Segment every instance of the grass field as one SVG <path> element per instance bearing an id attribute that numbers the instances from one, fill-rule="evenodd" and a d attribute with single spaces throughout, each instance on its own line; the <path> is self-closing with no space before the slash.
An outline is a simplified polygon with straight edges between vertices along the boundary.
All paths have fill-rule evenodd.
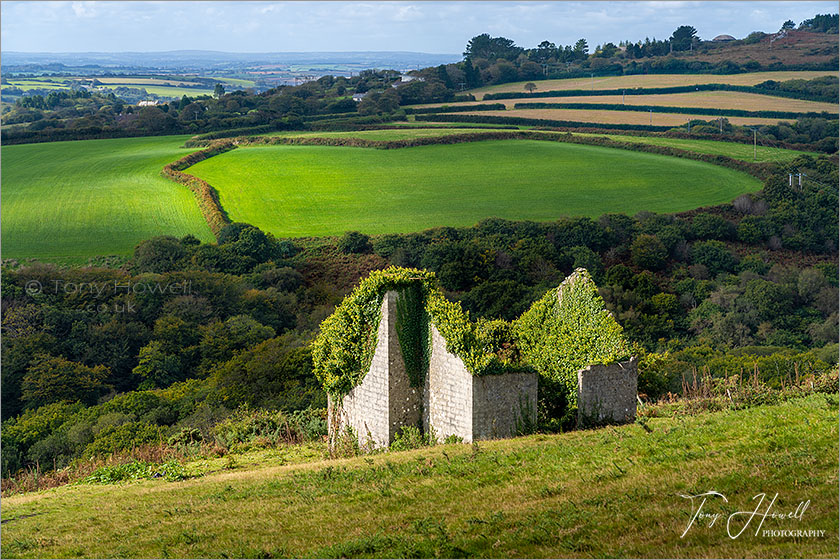
<path id="1" fill-rule="evenodd" d="M 594 109 L 513 109 L 501 111 L 458 112 L 464 115 L 479 115 L 551 120 L 560 120 L 602 124 L 623 124 L 665 126 L 675 127 L 685 125 L 688 121 L 698 119 L 706 121 L 714 120 L 715 116 L 660 112 L 636 111 L 617 111 Z M 791 119 L 776 119 L 745 117 L 727 117 L 730 123 L 740 125 L 773 125 L 779 122 L 786 122 Z"/>
<path id="2" fill-rule="evenodd" d="M 151 480 L 114 485 L 77 485 L 3 498 L 3 557 L 250 557 L 603 557 L 836 558 L 838 543 L 838 415 L 836 395 L 816 395 L 771 406 L 677 418 L 648 419 L 646 432 L 639 424 L 555 435 L 541 435 L 469 445 L 457 444 L 357 458 L 290 466 L 278 458 L 245 468 L 232 464 L 220 472 L 179 482 Z M 767 493 L 762 513 L 775 493 L 779 493 L 770 512 L 783 515 L 810 501 L 800 520 L 767 517 L 760 530 L 822 530 L 822 538 L 770 537 L 759 531 L 756 517 L 737 539 L 727 536 L 727 518 L 738 511 L 754 511 L 759 493 Z M 727 499 L 710 498 L 702 512 L 723 516 L 710 528 L 708 519 L 699 519 L 686 531 L 695 509 L 686 496 L 716 491 Z M 732 533 L 742 530 L 749 516 L 732 517 Z"/>
<path id="3" fill-rule="evenodd" d="M 305 132 L 283 131 L 270 133 L 258 136 L 302 137 L 337 138 L 362 138 L 372 140 L 382 140 L 386 141 L 430 137 L 440 137 L 468 133 L 496 132 L 496 130 L 483 130 L 472 128 L 434 127 L 427 129 L 416 127 L 405 127 L 405 130 L 388 129 L 334 132 Z"/>
<path id="4" fill-rule="evenodd" d="M 619 141 L 670 147 L 712 155 L 723 155 L 744 161 L 773 162 L 788 161 L 804 154 L 815 156 L 820 155 L 813 152 L 806 152 L 761 145 L 757 146 L 755 152 L 757 158 L 753 159 L 754 153 L 752 145 L 739 143 L 697 139 L 686 139 L 650 136 L 637 136 L 623 135 L 574 133 L 580 136 L 589 136 L 606 137 Z"/>
<path id="5" fill-rule="evenodd" d="M 94 255 L 130 254 L 137 242 L 153 236 L 167 234 L 179 236 L 191 233 L 205 241 L 212 241 L 213 237 L 199 210 L 193 194 L 187 189 L 158 175 L 164 165 L 191 151 L 179 147 L 189 136 L 172 136 L 28 144 L 2 147 L 3 217 L 2 222 L 3 258 L 83 261 Z"/>
<path id="6" fill-rule="evenodd" d="M 722 155 L 745 161 L 772 162 L 787 161 L 804 154 L 816 156 L 816 153 L 785 149 L 762 145 L 757 146 L 755 159 L 752 145 L 733 142 L 671 138 L 660 136 L 633 136 L 629 135 L 574 133 L 579 136 L 590 136 L 607 137 L 614 140 L 676 148 L 705 154 Z M 267 134 L 264 136 L 359 138 L 373 140 L 398 140 L 425 137 L 440 137 L 454 134 L 492 132 L 488 130 L 436 126 L 444 123 L 423 123 L 419 122 L 400 130 L 387 129 L 340 132 L 292 132 L 286 131 Z M 431 127 L 425 130 L 417 125 L 427 124 Z"/>
<path id="7" fill-rule="evenodd" d="M 822 112 L 837 113 L 838 108 L 836 104 L 784 98 L 751 93 L 724 91 L 706 92 L 699 92 L 652 95 L 631 95 L 585 96 L 512 99 L 460 103 L 419 105 L 418 107 L 431 107 L 502 103 L 510 110 L 518 103 L 579 103 L 641 105 L 721 109 L 733 109 L 753 111 Z"/>
<path id="8" fill-rule="evenodd" d="M 535 81 L 538 91 L 581 89 L 608 89 L 666 87 L 716 83 L 751 86 L 769 80 L 781 81 L 795 79 L 811 79 L 817 77 L 837 74 L 827 71 L 780 71 L 776 72 L 761 72 L 727 75 L 705 74 L 656 74 L 546 80 Z M 523 92 L 525 82 L 517 82 L 479 88 L 466 92 L 475 95 L 476 99 L 481 99 L 485 93 Z"/>
<path id="9" fill-rule="evenodd" d="M 394 150 L 312 146 L 265 146 L 242 148 L 205 160 L 187 171 L 206 180 L 219 191 L 221 203 L 232 220 L 249 222 L 283 237 L 339 234 L 351 229 L 369 233 L 410 232 L 441 225 L 467 226 L 492 216 L 510 219 L 553 220 L 565 215 L 598 216 L 605 212 L 624 212 L 631 215 L 639 211 L 672 212 L 731 201 L 740 194 L 760 190 L 760 182 L 748 175 L 701 162 L 607 148 L 535 141 L 510 140 L 427 146 Z"/>

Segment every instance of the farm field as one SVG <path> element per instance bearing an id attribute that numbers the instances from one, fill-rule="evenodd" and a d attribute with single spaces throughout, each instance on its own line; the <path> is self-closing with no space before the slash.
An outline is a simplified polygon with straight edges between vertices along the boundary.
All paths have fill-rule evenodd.
<path id="1" fill-rule="evenodd" d="M 751 93 L 724 91 L 648 95 L 625 95 L 557 97 L 509 99 L 459 103 L 418 105 L 417 107 L 434 107 L 502 103 L 510 110 L 518 103 L 581 103 L 604 104 L 645 105 L 719 109 L 732 109 L 753 111 L 826 112 L 836 114 L 838 109 L 837 105 L 830 103 L 784 98 Z"/>
<path id="2" fill-rule="evenodd" d="M 468 111 L 456 113 L 460 115 L 478 115 L 550 120 L 560 120 L 604 124 L 621 124 L 667 126 L 675 127 L 685 125 L 688 121 L 697 119 L 707 121 L 713 120 L 715 116 L 685 114 L 681 113 L 653 112 L 651 117 L 651 113 L 647 111 L 617 111 L 594 109 L 512 109 L 510 110 L 482 111 L 478 112 Z M 727 117 L 730 123 L 741 125 L 772 125 L 781 122 L 789 122 L 789 119 L 779 119 L 744 117 Z"/>
<path id="3" fill-rule="evenodd" d="M 382 140 L 386 141 L 430 137 L 441 137 L 450 135 L 495 132 L 495 129 L 460 128 L 446 127 L 432 127 L 428 129 L 416 127 L 405 127 L 405 130 L 386 129 L 334 132 L 302 132 L 286 131 L 274 132 L 257 136 L 284 137 L 295 137 L 342 138 L 362 138 L 372 140 Z"/>
<path id="4" fill-rule="evenodd" d="M 610 134 L 573 133 L 577 136 L 584 136 L 605 137 L 619 141 L 669 147 L 713 155 L 722 155 L 743 161 L 774 162 L 788 161 L 805 154 L 815 156 L 820 155 L 814 152 L 806 152 L 786 149 L 763 145 L 757 145 L 755 152 L 756 157 L 754 161 L 753 145 L 740 143 L 698 139 L 686 139 L 655 136 L 638 136 Z"/>
<path id="5" fill-rule="evenodd" d="M 314 146 L 264 146 L 241 148 L 200 162 L 186 171 L 211 183 L 219 193 L 221 203 L 232 220 L 252 223 L 278 236 L 289 237 L 340 234 L 350 229 L 372 234 L 416 231 L 435 226 L 467 226 L 492 216 L 510 219 L 553 220 L 563 216 L 598 216 L 606 212 L 623 212 L 631 215 L 639 211 L 672 212 L 731 201 L 740 194 L 760 190 L 761 182 L 745 174 L 702 162 L 606 148 L 535 141 L 509 140 L 426 146 L 393 150 Z"/>
<path id="6" fill-rule="evenodd" d="M 164 165 L 193 150 L 179 148 L 189 136 L 170 136 L 28 144 L 2 147 L 3 179 L 3 209 L 2 232 L 4 258 L 33 258 L 79 262 L 96 255 L 130 254 L 139 241 L 158 235 L 182 236 L 191 233 L 203 241 L 214 240 L 190 190 L 160 176 L 159 172 Z"/>
<path id="7" fill-rule="evenodd" d="M 575 136 L 586 136 L 605 137 L 619 141 L 670 147 L 706 154 L 727 156 L 745 161 L 772 162 L 787 161 L 804 154 L 815 156 L 819 153 L 785 149 L 760 144 L 755 151 L 755 159 L 752 145 L 733 142 L 697 139 L 670 138 L 663 136 L 638 136 L 614 134 L 580 133 L 574 132 Z M 373 140 L 399 140 L 426 137 L 439 137 L 448 135 L 490 132 L 491 130 L 437 126 L 445 123 L 424 123 L 418 122 L 411 126 L 405 126 L 403 130 L 388 129 L 336 132 L 291 132 L 285 131 L 266 134 L 265 136 L 292 137 L 357 138 Z M 429 129 L 419 128 L 424 124 L 430 125 Z"/>
<path id="8" fill-rule="evenodd" d="M 838 415 L 836 395 L 815 395 L 779 404 L 685 417 L 648 419 L 646 432 L 639 424 L 484 442 L 475 445 L 453 444 L 373 456 L 288 465 L 280 453 L 256 465 L 230 464 L 202 477 L 176 482 L 149 480 L 113 485 L 80 484 L 3 498 L 3 557 L 178 557 L 185 558 L 234 557 L 535 557 L 760 557 L 837 557 L 837 494 Z M 753 535 L 758 520 L 737 539 L 727 536 L 726 519 L 733 511 L 752 511 L 759 492 L 779 493 L 773 512 L 792 512 L 800 502 L 811 501 L 801 520 L 767 518 L 762 528 L 824 530 L 820 538 L 773 538 Z M 703 512 L 720 512 L 724 517 L 711 527 L 699 521 L 686 530 L 694 510 L 687 496 L 712 490 L 722 493 L 728 502 L 710 500 Z M 733 533 L 743 527 L 743 520 L 733 520 Z"/>
<path id="9" fill-rule="evenodd" d="M 608 89 L 666 87 L 718 83 L 749 86 L 758 84 L 768 80 L 782 81 L 796 79 L 807 79 L 836 74 L 828 71 L 778 71 L 776 72 L 758 72 L 727 75 L 707 74 L 648 74 L 605 77 L 544 80 L 534 81 L 540 91 L 580 89 Z M 473 94 L 478 100 L 486 93 L 523 92 L 525 81 L 478 88 L 467 92 Z"/>

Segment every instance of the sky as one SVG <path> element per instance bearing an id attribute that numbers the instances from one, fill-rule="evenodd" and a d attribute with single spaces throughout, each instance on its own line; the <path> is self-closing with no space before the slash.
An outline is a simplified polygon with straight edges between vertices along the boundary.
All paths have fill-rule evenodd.
<path id="1" fill-rule="evenodd" d="M 524 47 L 532 47 L 545 39 L 564 46 L 584 37 L 591 47 L 609 41 L 642 40 L 646 37 L 665 39 L 680 25 L 693 25 L 703 40 L 725 33 L 741 38 L 753 31 L 775 32 L 787 18 L 798 24 L 818 13 L 837 13 L 837 2 L 816 1 L 678 1 L 488 2 L 468 1 L 400 2 L 369 1 L 337 2 L 205 1 L 179 2 L 132 1 L 0 2 L 0 48 L 5 51 L 48 52 L 211 50 L 238 52 L 344 51 L 410 51 L 432 53 L 462 53 L 469 38 L 482 33 L 507 37 Z"/>

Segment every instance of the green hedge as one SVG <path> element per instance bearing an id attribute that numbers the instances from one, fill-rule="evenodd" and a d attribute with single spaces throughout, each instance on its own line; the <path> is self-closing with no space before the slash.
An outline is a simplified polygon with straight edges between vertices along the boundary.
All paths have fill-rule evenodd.
<path id="1" fill-rule="evenodd" d="M 425 122 L 460 122 L 473 123 L 504 124 L 522 126 L 546 126 L 570 128 L 592 128 L 597 127 L 599 123 L 591 123 L 575 121 L 571 121 L 500 116 L 480 115 L 436 114 L 429 115 L 418 115 L 414 120 Z M 612 130 L 636 130 L 664 132 L 674 127 L 666 126 L 636 125 L 623 124 L 601 125 L 601 128 L 608 128 Z"/>
<path id="2" fill-rule="evenodd" d="M 404 107 L 406 114 L 428 114 L 432 113 L 478 111 L 505 110 L 506 106 L 501 103 L 496 103 L 492 104 L 457 105 L 456 106 L 444 105 L 433 107 L 426 107 L 418 108 Z"/>
<path id="3" fill-rule="evenodd" d="M 771 96 L 817 101 L 831 102 L 836 101 L 825 96 L 811 95 L 804 92 L 798 92 L 749 86 L 741 86 L 726 84 L 698 84 L 696 85 L 678 86 L 651 88 L 634 88 L 591 90 L 580 89 L 572 90 L 558 90 L 540 91 L 532 93 L 520 92 L 511 92 L 489 93 L 484 95 L 483 100 L 555 97 L 605 96 L 623 93 L 627 95 L 638 95 L 684 93 L 700 91 L 730 91 L 761 94 Z"/>
<path id="4" fill-rule="evenodd" d="M 807 113 L 784 111 L 752 111 L 733 109 L 725 109 L 647 105 L 602 104 L 594 103 L 546 103 L 529 102 L 525 103 L 516 103 L 513 109 L 548 109 L 552 108 L 563 109 L 587 109 L 621 111 L 652 111 L 664 113 L 692 114 L 718 116 L 731 116 L 786 119 L 795 119 L 803 117 L 822 118 L 832 118 L 827 112 L 819 113 L 811 112 Z"/>

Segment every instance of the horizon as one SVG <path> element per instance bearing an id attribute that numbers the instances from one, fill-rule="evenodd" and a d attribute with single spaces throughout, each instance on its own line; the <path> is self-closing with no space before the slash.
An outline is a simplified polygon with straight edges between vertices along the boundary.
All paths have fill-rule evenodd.
<path id="1" fill-rule="evenodd" d="M 460 56 L 469 38 L 483 33 L 510 38 L 523 47 L 533 47 L 543 40 L 566 45 L 584 37 L 592 48 L 605 42 L 642 41 L 646 38 L 666 39 L 679 25 L 693 25 L 701 38 L 707 40 L 724 33 L 741 38 L 754 31 L 774 32 L 787 18 L 797 23 L 821 13 L 837 13 L 837 2 L 815 1 L 701 1 L 631 2 L 598 0 L 567 2 L 518 1 L 514 2 L 452 1 L 430 2 L 271 2 L 267 1 L 127 2 L 36 2 L 4 1 L 0 6 L 3 52 L 24 54 L 161 53 L 190 50 L 239 54 L 401 52 Z M 160 49 L 143 48 L 152 40 Z M 234 49 L 218 49 L 220 40 Z"/>

